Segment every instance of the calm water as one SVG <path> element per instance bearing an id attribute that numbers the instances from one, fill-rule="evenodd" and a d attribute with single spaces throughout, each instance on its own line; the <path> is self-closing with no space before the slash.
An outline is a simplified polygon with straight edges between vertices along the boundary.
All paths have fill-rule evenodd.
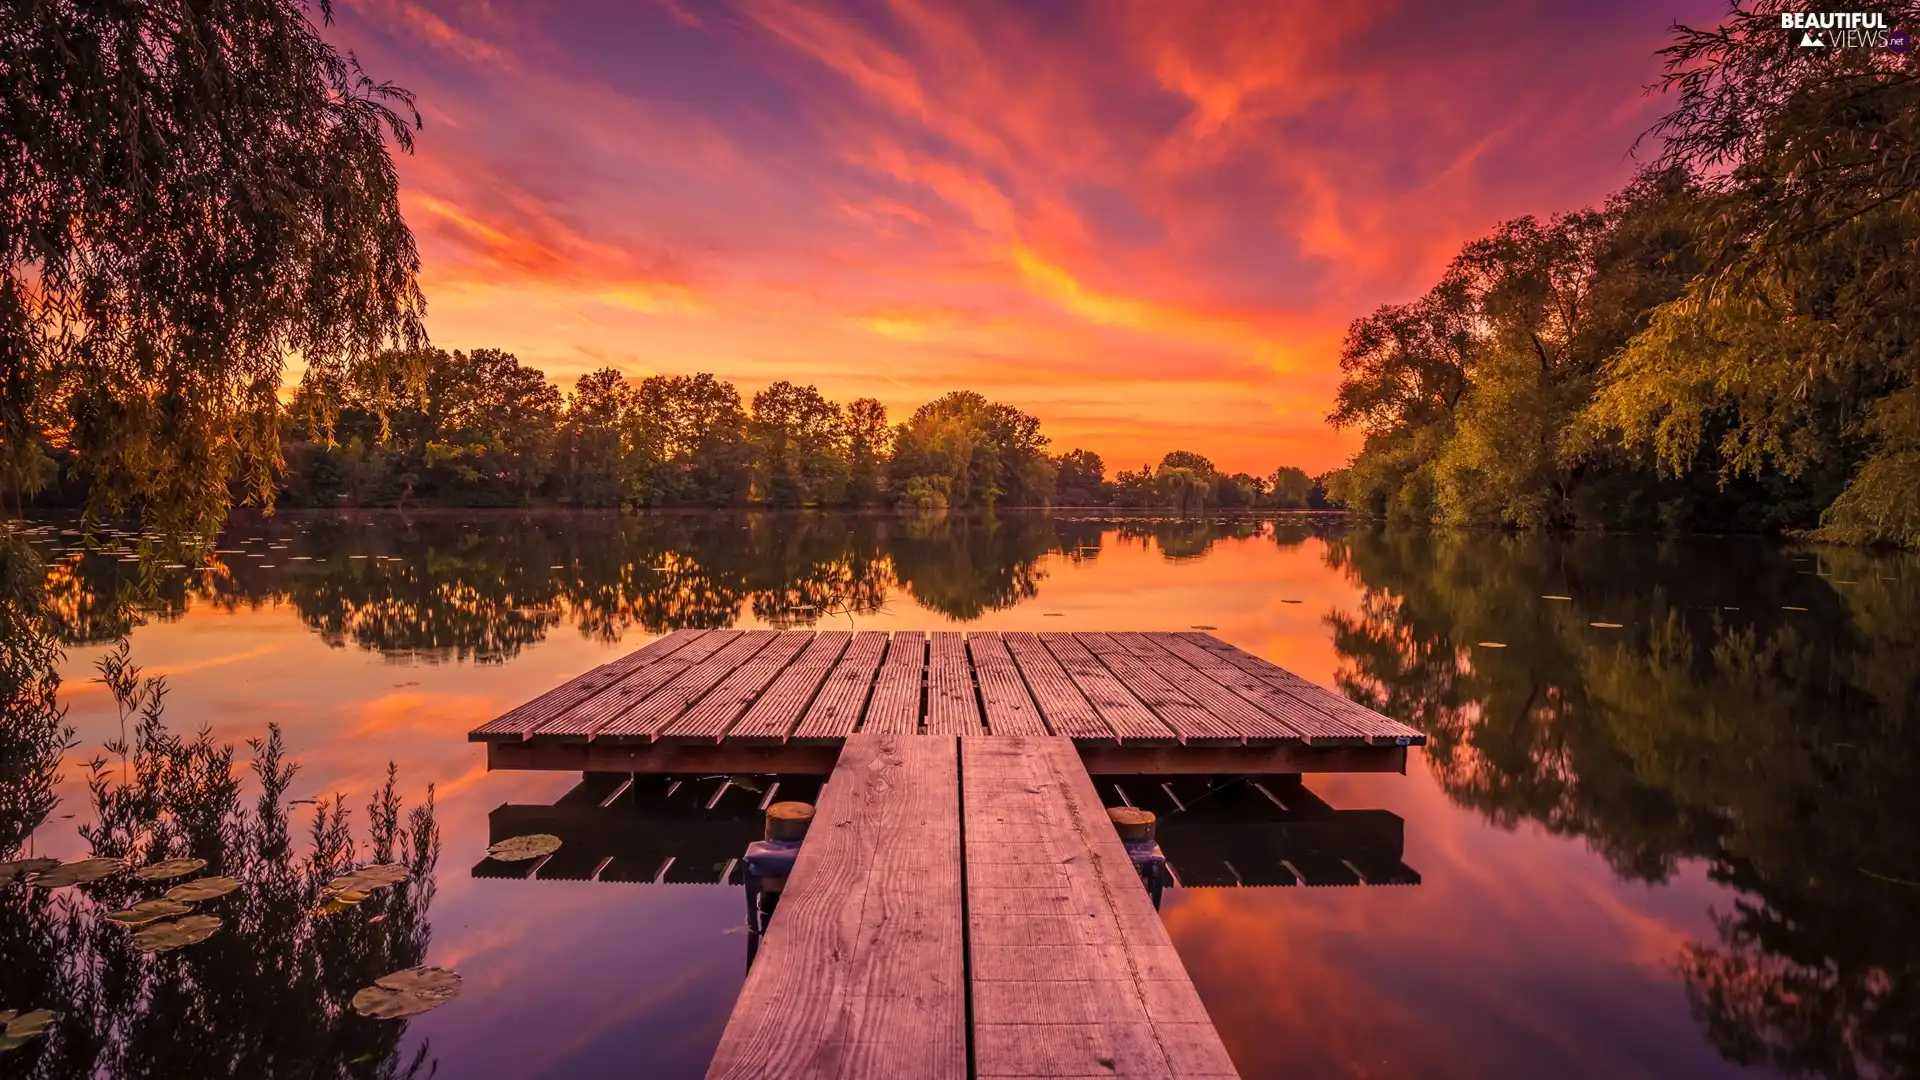
<path id="1" fill-rule="evenodd" d="M 1900 1077 L 1920 1075 L 1920 564 L 1913 558 L 1725 539 L 1386 534 L 1327 521 L 1158 522 L 1022 517 L 992 523 L 843 517 L 476 515 L 302 515 L 235 521 L 213 574 L 74 552 L 56 527 L 32 539 L 46 572 L 7 554 L 10 588 L 41 587 L 64 637 L 60 697 L 75 735 L 47 801 L 38 800 L 18 718 L 0 784 L 0 849 L 75 858 L 90 848 L 80 831 L 202 838 L 248 883 L 214 939 L 144 962 L 78 896 L 0 890 L 0 1009 L 50 1005 L 70 1015 L 42 1044 L 0 1055 L 0 1076 L 701 1076 L 744 975 L 746 944 L 738 886 L 476 877 L 496 809 L 554 804 L 579 776 L 488 772 L 465 730 L 581 671 L 679 626 L 1159 629 L 1198 626 L 1414 724 L 1432 736 L 1405 776 L 1308 777 L 1317 799 L 1399 833 L 1417 885 L 1235 888 L 1217 860 L 1195 855 L 1162 907 L 1166 923 L 1235 1060 L 1246 1077 Z M 95 666 L 123 634 L 144 673 L 166 675 L 166 726 L 237 745 L 232 765 L 184 750 L 137 768 L 108 753 L 94 794 L 87 765 L 124 727 Z M 460 970 L 466 990 L 449 1005 L 401 1024 L 342 1015 L 344 1000 L 383 972 L 422 961 Z M 343 915 L 315 921 L 307 903 L 344 846 L 411 860 L 425 879 Z M 299 770 L 267 801 L 251 768 L 272 723 Z M 383 828 L 374 802 L 393 763 L 400 807 Z M 38 670 L 29 642 L 9 642 L 14 686 Z M 312 828 L 316 808 L 338 801 L 350 816 Z"/>

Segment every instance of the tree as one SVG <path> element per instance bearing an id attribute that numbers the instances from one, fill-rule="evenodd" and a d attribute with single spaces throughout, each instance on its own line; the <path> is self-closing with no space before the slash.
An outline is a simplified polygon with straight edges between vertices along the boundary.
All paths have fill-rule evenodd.
<path id="1" fill-rule="evenodd" d="M 644 459 L 651 464 L 636 476 L 641 502 L 653 506 L 685 503 L 729 505 L 745 501 L 750 494 L 751 456 L 747 433 L 747 417 L 736 388 L 706 373 L 689 376 L 652 376 L 641 382 L 635 406 L 639 422 L 636 432 Z"/>
<path id="2" fill-rule="evenodd" d="M 1882 49 L 1799 50 L 1782 47 L 1775 5 L 1742 3 L 1719 28 L 1680 28 L 1668 49 L 1665 88 L 1679 91 L 1677 105 L 1650 133 L 1663 140 L 1662 161 L 1698 174 L 1707 194 L 1697 218 L 1708 265 L 1612 366 L 1587 420 L 1653 452 L 1668 471 L 1681 474 L 1709 455 L 1723 480 L 1775 471 L 1794 478 L 1836 467 L 1851 476 L 1821 520 L 1829 539 L 1920 545 L 1920 247 L 1920 80 L 1904 56 Z M 1911 26 L 1920 15 L 1920 4 L 1889 4 L 1888 26 Z"/>
<path id="3" fill-rule="evenodd" d="M 888 424 L 886 407 L 873 398 L 859 398 L 847 405 L 846 426 L 848 445 L 848 473 L 847 500 L 854 505 L 870 505 L 880 499 L 884 462 L 890 457 L 892 449 L 892 432 Z"/>
<path id="4" fill-rule="evenodd" d="M 434 436 L 426 445 L 427 466 L 444 488 L 464 487 L 475 496 L 472 501 L 525 503 L 548 476 L 555 457 L 562 400 L 560 392 L 536 369 L 521 365 L 512 354 L 493 349 L 477 349 L 470 353 L 439 354 L 427 380 L 426 417 Z"/>
<path id="5" fill-rule="evenodd" d="M 906 503 L 924 508 L 961 507 L 992 509 L 998 504 L 1043 505 L 1050 501 L 1055 483 L 1054 465 L 1045 452 L 1048 438 L 1040 432 L 1038 419 L 1008 405 L 990 402 L 978 393 L 957 390 L 921 407 L 896 429 L 890 475 L 892 490 Z"/>
<path id="6" fill-rule="evenodd" d="M 1305 509 L 1311 507 L 1314 482 L 1304 471 L 1295 467 L 1283 466 L 1276 469 L 1269 479 L 1270 492 L 1269 501 L 1271 506 L 1281 509 Z"/>
<path id="7" fill-rule="evenodd" d="M 1103 460 L 1096 452 L 1082 449 L 1075 449 L 1054 459 L 1056 470 L 1056 487 L 1053 501 L 1064 506 L 1081 506 L 1104 505 L 1111 499 L 1111 492 L 1106 480 Z"/>
<path id="8" fill-rule="evenodd" d="M 754 444 L 757 478 L 763 496 L 774 505 L 790 507 L 808 503 L 838 501 L 844 491 L 849 476 L 846 419 L 839 406 L 826 400 L 813 386 L 799 387 L 782 379 L 755 395 L 752 404 L 751 434 Z"/>
<path id="9" fill-rule="evenodd" d="M 46 0 L 0 10 L 0 118 L 9 152 L 0 155 L 0 248 L 0 486 L 17 498 L 47 484 L 51 454 L 70 455 L 97 511 L 142 510 L 161 528 L 212 532 L 229 507 L 229 478 L 242 477 L 250 499 L 271 503 L 278 456 L 277 395 L 286 358 L 298 357 L 311 369 L 341 373 L 363 367 L 385 344 L 423 341 L 416 247 L 401 215 L 388 143 L 408 151 L 419 120 L 408 92 L 365 76 L 355 60 L 326 42 L 297 0 L 264 0 L 249 4 L 99 4 Z"/>
<path id="10" fill-rule="evenodd" d="M 585 506 L 618 506 L 628 493 L 628 425 L 632 422 L 633 394 L 624 375 L 607 367 L 582 376 L 568 398 L 562 437 L 561 486 L 570 502 Z"/>

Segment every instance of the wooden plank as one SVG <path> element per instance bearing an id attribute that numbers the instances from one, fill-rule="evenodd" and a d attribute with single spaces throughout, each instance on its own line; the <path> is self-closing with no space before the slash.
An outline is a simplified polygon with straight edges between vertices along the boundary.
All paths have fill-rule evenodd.
<path id="1" fill-rule="evenodd" d="M 1294 742 L 1247 746 L 1229 745 L 1081 744 L 1082 759 L 1088 771 L 1103 775 L 1236 775 L 1258 773 L 1406 773 L 1407 747 L 1354 744 L 1315 746 Z"/>
<path id="2" fill-rule="evenodd" d="M 1062 1076 L 1227 1077 L 1238 1076 L 1070 741 L 1062 737 L 993 737 L 960 741 L 971 989 L 974 1075 L 983 1078 Z"/>
<path id="3" fill-rule="evenodd" d="M 980 704 L 975 691 L 973 675 L 963 635 L 958 632 L 940 631 L 931 634 L 927 673 L 926 733 L 932 735 L 976 735 L 984 733 Z"/>
<path id="4" fill-rule="evenodd" d="M 841 660 L 835 666 L 792 734 L 792 739 L 809 741 L 842 738 L 854 731 L 864 711 L 888 643 L 888 634 L 877 631 L 862 631 L 857 634 Z"/>
<path id="5" fill-rule="evenodd" d="M 1124 742 L 1170 742 L 1179 740 L 1176 735 L 1126 689 L 1100 661 L 1069 633 L 1054 632 L 1038 634 L 1039 639 L 1059 663 L 1071 681 L 1117 738 Z"/>
<path id="6" fill-rule="evenodd" d="M 768 745 L 727 739 L 719 744 L 640 743 L 532 741 L 486 744 L 490 770 L 603 771 L 628 773 L 711 774 L 789 773 L 821 776 L 830 771 L 840 740 L 807 741 L 796 738 L 784 744 Z M 1081 754 L 1088 770 L 1100 775 L 1234 775 L 1252 773 L 1404 773 L 1408 748 L 1366 745 L 1308 746 L 1298 743 L 1249 746 L 1194 746 L 1080 741 Z"/>
<path id="7" fill-rule="evenodd" d="M 1189 632 L 1178 636 L 1190 640 L 1239 669 L 1253 674 L 1310 708 L 1331 716 L 1367 733 L 1369 741 L 1377 745 L 1424 745 L 1427 737 L 1417 729 L 1387 717 L 1344 696 L 1208 634 Z"/>
<path id="8" fill-rule="evenodd" d="M 922 631 L 899 631 L 894 633 L 868 703 L 861 730 L 907 734 L 918 733 L 922 712 L 922 687 L 925 673 L 926 639 Z"/>
<path id="9" fill-rule="evenodd" d="M 959 1080 L 968 1074 L 956 739 L 862 733 L 850 737 L 816 807 L 815 818 L 708 1070 L 710 1080 L 809 1078 L 917 1078 Z"/>
<path id="10" fill-rule="evenodd" d="M 837 742 L 822 744 L 792 742 L 776 745 L 745 743 L 729 739 L 718 744 L 578 742 L 487 743 L 488 770 L 603 771 L 642 774 L 785 774 L 825 776 L 830 773 L 840 748 Z"/>
<path id="11" fill-rule="evenodd" d="M 1107 635 L 1098 633 L 1075 633 L 1073 638 L 1096 656 L 1131 694 L 1145 705 L 1185 743 L 1196 744 L 1238 743 L 1244 741 L 1230 726 L 1198 705 L 1179 690 L 1158 676 Z"/>
<path id="12" fill-rule="evenodd" d="M 989 732 L 998 735 L 1048 735 L 1038 709 L 1001 635 L 996 632 L 975 632 L 968 635 L 967 642 Z"/>
<path id="13" fill-rule="evenodd" d="M 539 740 L 585 741 L 608 722 L 643 703 L 652 694 L 687 670 L 737 641 L 742 632 L 733 630 L 707 631 L 698 639 L 662 659 L 638 668 L 614 687 L 540 726 L 532 735 Z"/>
<path id="14" fill-rule="evenodd" d="M 1299 741 L 1304 737 L 1300 731 L 1208 674 L 1197 669 L 1145 633 L 1115 633 L 1106 636 L 1127 650 L 1134 660 L 1177 689 L 1219 722 L 1245 738 L 1249 743 Z"/>
<path id="15" fill-rule="evenodd" d="M 731 672 L 714 688 L 670 725 L 662 729 L 655 738 L 681 741 L 718 741 L 741 715 L 750 707 L 811 641 L 812 634 L 803 632 L 781 632 L 751 659 Z"/>
<path id="16" fill-rule="evenodd" d="M 595 740 L 629 740 L 650 739 L 729 675 L 780 636 L 776 630 L 745 631 L 725 647 L 684 671 L 638 705 L 605 724 L 594 735 Z"/>
<path id="17" fill-rule="evenodd" d="M 851 631 L 824 631 L 814 636 L 803 651 L 727 733 L 727 739 L 769 742 L 782 742 L 809 707 L 854 638 Z"/>
<path id="18" fill-rule="evenodd" d="M 1064 669 L 1032 632 L 1009 632 L 1002 639 L 1024 677 L 1044 721 L 1051 733 L 1070 737 L 1078 741 L 1112 743 L 1116 737 L 1068 676 Z"/>
<path id="19" fill-rule="evenodd" d="M 1242 666 L 1232 657 L 1205 647 L 1187 635 L 1162 633 L 1150 635 L 1166 646 L 1170 652 L 1192 665 L 1204 675 L 1281 719 L 1313 745 L 1367 744 L 1371 740 L 1368 733 L 1348 720 L 1306 703 L 1269 682 L 1256 671 Z"/>
<path id="20" fill-rule="evenodd" d="M 469 732 L 469 741 L 517 741 L 524 738 L 541 725 L 568 711 L 617 683 L 638 667 L 656 662 L 696 640 L 707 632 L 702 630 L 676 630 L 610 662 L 600 665 Z"/>

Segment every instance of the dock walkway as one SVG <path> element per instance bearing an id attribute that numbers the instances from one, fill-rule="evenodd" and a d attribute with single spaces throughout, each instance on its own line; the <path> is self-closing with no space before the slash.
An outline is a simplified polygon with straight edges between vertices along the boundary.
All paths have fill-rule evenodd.
<path id="1" fill-rule="evenodd" d="M 1063 633 L 685 630 L 601 666 L 470 732 L 493 768 L 572 769 L 609 778 L 607 802 L 648 775 L 829 777 L 709 1071 L 710 1078 L 1226 1077 L 1236 1073 L 1089 776 L 1109 777 L 1402 771 L 1421 733 L 1204 633 Z M 1233 881 L 1418 881 L 1399 860 L 1398 830 L 1390 838 L 1361 837 L 1344 858 L 1329 845 L 1227 853 L 1250 861 L 1246 875 L 1219 856 Z M 635 836 L 631 851 L 580 850 L 553 872 L 561 877 L 644 876 L 652 856 L 686 838 Z M 652 880 L 669 880 L 677 856 L 669 853 Z M 1158 788 L 1178 803 L 1170 780 Z"/>
<path id="2" fill-rule="evenodd" d="M 1426 742 L 1420 733 L 1203 632 L 1091 633 L 682 630 L 594 669 L 470 732 L 470 740 L 487 744 L 491 767 L 639 772 L 830 772 L 843 740 L 858 732 L 961 736 L 1060 736 L 1071 740 L 1094 773 L 1396 771 L 1404 766 L 1405 748 Z"/>
<path id="3" fill-rule="evenodd" d="M 958 1080 L 968 1077 L 1216 1077 L 1237 1075 L 1068 738 L 1054 736 L 979 737 L 859 733 L 848 738 L 707 1075 L 711 1078 L 886 1077 Z"/>

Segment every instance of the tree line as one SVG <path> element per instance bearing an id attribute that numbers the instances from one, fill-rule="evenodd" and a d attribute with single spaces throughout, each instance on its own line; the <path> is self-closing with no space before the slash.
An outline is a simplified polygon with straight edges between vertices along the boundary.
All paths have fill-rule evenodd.
<path id="1" fill-rule="evenodd" d="M 309 371 L 282 416 L 278 502 L 291 506 L 394 505 L 519 506 L 541 503 L 587 507 L 770 506 L 885 506 L 919 510 L 1106 505 L 1193 513 L 1216 508 L 1327 508 L 1326 490 L 1299 468 L 1283 467 L 1266 476 L 1224 472 L 1202 455 L 1182 450 L 1110 478 L 1101 455 L 1081 448 L 1055 455 L 1037 417 L 969 390 L 948 393 L 891 424 L 886 406 L 871 397 L 835 403 L 813 386 L 779 380 L 747 399 L 730 383 L 707 374 L 630 377 L 610 367 L 588 373 L 566 395 L 541 372 L 500 349 L 424 350 L 380 359 L 368 379 L 327 370 Z"/>
<path id="2" fill-rule="evenodd" d="M 1351 324 L 1340 358 L 1345 377 L 1329 421 L 1365 431 L 1365 447 L 1329 487 L 1347 503 L 1401 520 L 1477 526 L 1703 529 L 1815 529 L 1824 540 L 1920 545 L 1920 84 L 1906 55 L 1871 49 L 1800 50 L 1778 24 L 1778 3 L 1740 3 L 1718 28 L 1676 27 L 1663 89 L 1677 93 L 1675 108 L 1648 134 L 1660 151 L 1639 176 L 1597 208 L 1508 221 L 1463 247 L 1433 288 L 1413 302 L 1387 305 Z M 1920 23 L 1920 3 L 1892 4 L 1891 26 Z"/>

